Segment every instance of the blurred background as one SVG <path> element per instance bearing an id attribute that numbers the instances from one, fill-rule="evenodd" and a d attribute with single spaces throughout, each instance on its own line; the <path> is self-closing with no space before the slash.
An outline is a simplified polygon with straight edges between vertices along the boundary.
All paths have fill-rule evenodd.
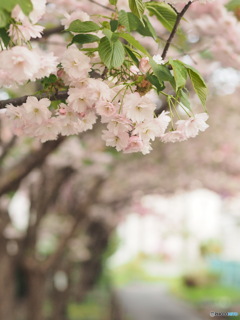
<path id="1" fill-rule="evenodd" d="M 175 144 L 154 143 L 153 150 L 149 155 L 129 154 L 125 155 L 105 146 L 101 138 L 101 123 L 97 124 L 94 130 L 75 137 L 63 138 L 42 144 L 32 139 L 13 137 L 2 116 L 0 126 L 0 320 L 9 320 L 202 320 L 210 318 L 210 312 L 240 312 L 240 115 L 239 111 L 240 75 L 237 67 L 224 65 L 220 58 L 208 57 L 205 46 L 203 60 L 196 61 L 199 70 L 204 72 L 209 88 L 208 110 L 210 117 L 208 130 L 192 140 Z M 1 100 L 33 92 L 34 88 L 30 84 L 24 88 L 0 90 Z M 200 46 L 203 35 L 194 28 L 184 41 L 189 45 Z M 194 56 L 184 55 L 185 60 L 191 60 Z M 240 315 L 231 317 L 240 320 Z"/>

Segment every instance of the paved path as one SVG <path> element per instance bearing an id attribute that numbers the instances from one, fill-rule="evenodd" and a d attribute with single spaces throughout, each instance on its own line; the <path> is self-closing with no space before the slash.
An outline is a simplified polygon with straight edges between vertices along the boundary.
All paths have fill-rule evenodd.
<path id="1" fill-rule="evenodd" d="M 160 285 L 137 284 L 135 285 L 130 285 L 117 291 L 116 295 L 120 305 L 123 320 L 203 320 L 191 307 L 183 302 L 178 300 L 170 295 L 167 291 L 166 288 Z"/>

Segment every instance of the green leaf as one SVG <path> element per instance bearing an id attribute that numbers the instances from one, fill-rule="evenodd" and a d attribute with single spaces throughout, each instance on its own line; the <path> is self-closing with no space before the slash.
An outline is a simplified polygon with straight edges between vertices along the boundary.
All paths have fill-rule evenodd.
<path id="1" fill-rule="evenodd" d="M 171 6 L 163 2 L 157 3 L 159 2 L 148 2 L 147 4 L 146 2 L 146 7 L 148 10 L 150 14 L 156 16 L 156 17 L 167 30 L 171 32 L 175 23 L 177 18 L 177 14 L 171 7 Z"/>
<path id="2" fill-rule="evenodd" d="M 176 86 L 176 92 L 179 89 L 184 87 L 186 83 L 188 75 L 187 69 L 184 64 L 181 61 L 177 60 L 173 60 L 171 59 L 170 58 L 169 63 L 172 67 L 174 75 Z"/>
<path id="3" fill-rule="evenodd" d="M 74 20 L 70 25 L 68 29 L 68 31 L 79 33 L 85 33 L 94 32 L 100 30 L 101 27 L 97 24 L 91 21 L 85 21 L 83 22 L 79 20 Z"/>
<path id="4" fill-rule="evenodd" d="M 137 29 L 137 30 L 141 35 L 146 36 L 150 36 L 155 40 L 157 39 L 157 35 L 155 30 L 150 21 L 146 15 L 144 15 L 143 18 L 144 25 L 141 23 Z"/>
<path id="5" fill-rule="evenodd" d="M 190 110 L 191 110 L 191 105 L 190 103 L 188 94 L 182 89 L 179 90 L 179 95 L 180 101 L 184 106 Z"/>
<path id="6" fill-rule="evenodd" d="M 51 76 L 45 77 L 44 77 L 41 81 L 42 84 L 45 89 L 47 88 L 53 84 L 58 80 L 56 76 L 57 75 L 51 74 L 49 75 Z"/>
<path id="7" fill-rule="evenodd" d="M 153 70 L 153 72 L 158 79 L 160 83 L 164 82 L 165 81 L 169 81 L 175 89 L 175 83 L 174 78 L 171 73 L 169 69 L 164 65 L 157 64 L 151 57 L 150 59 L 150 64 Z"/>
<path id="8" fill-rule="evenodd" d="M 229 11 L 234 11 L 240 7 L 240 0 L 232 0 L 228 2 L 225 6 Z"/>
<path id="9" fill-rule="evenodd" d="M 186 69 L 187 67 L 188 74 L 191 80 L 193 87 L 201 102 L 205 108 L 207 95 L 208 92 L 206 84 L 204 80 L 197 70 L 194 68 L 190 66 L 185 64 Z"/>
<path id="10" fill-rule="evenodd" d="M 0 28 L 3 28 L 8 25 L 8 24 L 10 20 L 10 12 L 9 14 L 6 10 L 0 9 Z"/>
<path id="11" fill-rule="evenodd" d="M 147 75 L 147 78 L 150 82 L 152 84 L 156 87 L 158 94 L 161 90 L 162 91 L 165 89 L 164 82 L 159 82 L 159 81 L 158 77 L 152 74 L 148 74 L 150 75 Z"/>
<path id="12" fill-rule="evenodd" d="M 126 44 L 124 47 L 128 55 L 132 60 L 137 67 L 139 65 L 139 61 L 135 54 L 132 50 L 133 49 L 130 49 Z"/>
<path id="13" fill-rule="evenodd" d="M 5 28 L 0 28 L 0 38 L 4 44 L 5 47 L 8 47 L 10 40 L 10 38 Z"/>
<path id="14" fill-rule="evenodd" d="M 33 6 L 31 0 L 1 0 L 0 3 L 0 9 L 4 9 L 9 12 L 11 12 L 16 5 L 18 5 L 20 6 L 22 10 L 25 15 L 29 15 L 29 13 L 33 10 Z"/>
<path id="15" fill-rule="evenodd" d="M 109 0 L 109 3 L 112 5 L 116 5 L 118 0 Z"/>
<path id="16" fill-rule="evenodd" d="M 124 11 L 125 10 L 121 10 L 119 13 L 119 23 L 124 26 L 127 30 L 129 32 L 137 30 L 138 26 L 139 28 L 139 23 L 140 21 L 133 13 Z"/>
<path id="17" fill-rule="evenodd" d="M 111 42 L 107 37 L 103 37 L 100 42 L 99 47 L 99 54 L 102 61 L 109 69 L 112 68 L 116 68 L 120 67 L 123 63 L 125 58 L 125 52 L 123 44 L 118 40 L 114 42 Z"/>
<path id="18" fill-rule="evenodd" d="M 113 32 L 117 30 L 119 22 L 117 21 L 119 20 L 111 20 L 110 23 L 111 31 Z"/>
<path id="19" fill-rule="evenodd" d="M 119 33 L 119 37 L 123 38 L 124 39 L 131 45 L 147 56 L 151 56 L 150 55 L 146 49 L 132 36 L 129 34 L 123 33 Z"/>
<path id="20" fill-rule="evenodd" d="M 105 36 L 110 40 L 111 40 L 113 33 L 112 31 L 106 28 L 105 27 L 102 31 Z"/>
<path id="21" fill-rule="evenodd" d="M 71 43 L 69 44 L 72 45 L 73 43 L 77 43 L 83 45 L 81 44 L 91 43 L 95 42 L 100 41 L 100 38 L 95 35 L 89 34 L 77 34 L 79 35 L 74 36 Z"/>
<path id="22" fill-rule="evenodd" d="M 33 6 L 31 0 L 18 0 L 17 2 L 21 8 L 25 15 L 29 15 L 33 9 Z"/>
<path id="23" fill-rule="evenodd" d="M 141 20 L 144 13 L 145 6 L 144 5 L 142 0 L 129 0 L 129 5 L 130 9 L 134 15 L 135 15 Z"/>

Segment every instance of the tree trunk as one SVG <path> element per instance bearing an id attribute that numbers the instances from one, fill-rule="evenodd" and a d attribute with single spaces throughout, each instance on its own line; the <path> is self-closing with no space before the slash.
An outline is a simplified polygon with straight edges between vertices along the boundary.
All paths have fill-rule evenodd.
<path id="1" fill-rule="evenodd" d="M 37 270 L 28 270 L 27 275 L 28 286 L 27 299 L 27 320 L 44 320 L 43 309 L 44 305 L 45 291 L 45 275 L 40 272 Z"/>
<path id="2" fill-rule="evenodd" d="M 0 239 L 0 261 L 1 265 L 0 280 L 0 319 L 12 320 L 16 320 L 14 318 L 15 289 L 15 286 L 14 263 L 12 258 L 7 254 L 6 249 L 6 243 L 5 239 L 1 238 Z"/>

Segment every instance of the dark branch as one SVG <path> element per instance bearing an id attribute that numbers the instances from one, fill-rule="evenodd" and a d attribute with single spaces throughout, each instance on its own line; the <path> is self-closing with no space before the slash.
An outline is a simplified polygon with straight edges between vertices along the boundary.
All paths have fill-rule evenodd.
<path id="1" fill-rule="evenodd" d="M 67 91 L 60 91 L 60 92 L 50 95 L 46 93 L 45 93 L 34 95 L 32 95 L 36 97 L 39 99 L 45 98 L 49 98 L 51 101 L 60 100 L 66 100 L 68 96 L 68 95 Z M 2 109 L 6 107 L 6 105 L 11 104 L 15 106 L 17 106 L 21 105 L 26 102 L 26 101 L 29 96 L 28 95 L 20 97 L 0 101 L 0 109 Z"/>
<path id="2" fill-rule="evenodd" d="M 192 3 L 192 1 L 189 1 L 184 7 L 181 12 L 178 13 L 177 18 L 175 22 L 174 26 L 170 35 L 163 50 L 162 57 L 162 59 L 165 59 L 170 46 L 173 39 L 177 31 L 179 25 L 181 21 L 181 20 L 186 12 L 189 8 Z"/>
<path id="3" fill-rule="evenodd" d="M 39 41 L 43 38 L 46 38 L 53 34 L 57 34 L 63 32 L 64 30 L 64 26 L 57 26 L 57 27 L 46 29 L 44 30 L 42 34 L 42 38 L 38 39 Z M 31 40 L 34 41 L 34 39 Z"/>

